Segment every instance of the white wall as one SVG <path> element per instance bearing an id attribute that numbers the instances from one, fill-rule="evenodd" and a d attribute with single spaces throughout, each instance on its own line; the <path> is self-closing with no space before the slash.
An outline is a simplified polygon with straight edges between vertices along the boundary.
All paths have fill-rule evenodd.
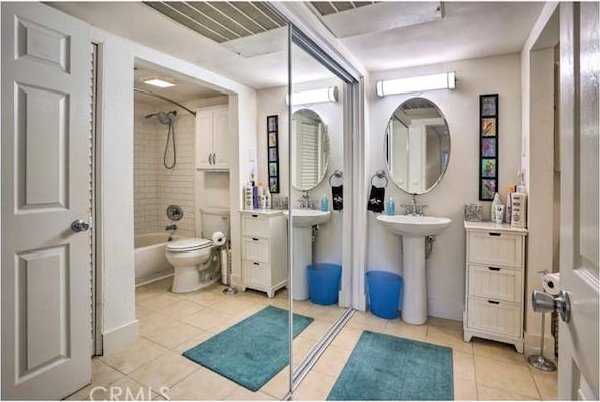
<path id="1" fill-rule="evenodd" d="M 329 164 L 323 180 L 314 189 L 309 191 L 310 198 L 314 201 L 316 209 L 320 208 L 320 201 L 323 195 L 327 195 L 332 210 L 332 201 L 331 188 L 328 181 L 329 177 L 336 169 L 343 170 L 344 166 L 343 115 L 343 86 L 340 80 L 338 78 L 294 84 L 294 91 L 299 91 L 336 85 L 339 91 L 339 100 L 335 103 L 323 103 L 293 107 L 293 111 L 305 108 L 313 111 L 319 115 L 327 127 L 330 146 Z M 257 154 L 258 182 L 268 183 L 266 116 L 279 113 L 279 142 L 281 194 L 287 197 L 289 180 L 288 165 L 288 159 L 287 106 L 284 102 L 288 87 L 278 87 L 257 91 L 258 107 L 258 150 Z M 342 239 L 343 235 L 343 220 L 342 211 L 332 211 L 331 220 L 326 224 L 320 226 L 316 242 L 313 246 L 313 262 L 318 263 L 334 263 L 342 265 L 343 255 Z M 297 207 L 300 191 L 293 189 L 290 199 L 292 206 Z"/>
<path id="2" fill-rule="evenodd" d="M 232 224 L 233 280 L 235 284 L 241 282 L 241 253 L 239 241 L 239 208 L 241 204 L 241 188 L 240 177 L 247 177 L 249 167 L 256 158 L 256 95 L 254 90 L 218 74 L 152 49 L 133 43 L 100 30 L 92 29 L 92 38 L 101 45 L 100 72 L 100 97 L 101 101 L 98 132 L 99 144 L 98 154 L 99 164 L 98 176 L 100 196 L 98 230 L 99 263 L 101 272 L 102 294 L 98 303 L 102 304 L 102 315 L 100 329 L 103 336 L 104 354 L 119 349 L 137 339 L 137 321 L 135 316 L 134 267 L 134 236 L 133 125 L 134 118 L 133 73 L 134 61 L 140 60 L 174 70 L 206 86 L 230 94 L 231 129 L 234 140 L 231 145 L 231 154 L 240 156 L 231 160 L 230 187 L 230 204 L 232 208 Z M 248 149 L 248 152 L 238 153 L 239 149 Z"/>
<path id="3" fill-rule="evenodd" d="M 478 202 L 479 154 L 479 94 L 499 93 L 499 188 L 505 201 L 505 186 L 516 183 L 521 141 L 520 58 L 518 54 L 467 60 L 374 73 L 370 75 L 369 102 L 370 123 L 368 165 L 368 173 L 372 174 L 379 169 L 387 170 L 383 153 L 385 129 L 390 117 L 398 105 L 411 95 L 401 95 L 378 98 L 375 93 L 376 80 L 455 71 L 458 79 L 456 91 L 443 90 L 429 91 L 419 95 L 433 101 L 440 109 L 448 122 L 451 141 L 451 154 L 448 168 L 443 180 L 430 193 L 417 197 L 418 203 L 428 205 L 425 213 L 429 215 L 450 217 L 453 222 L 447 230 L 437 237 L 432 254 L 427 261 L 427 281 L 429 314 L 433 316 L 461 320 L 464 306 L 465 262 L 465 234 L 463 226 L 465 203 Z M 375 215 L 369 212 L 367 260 L 367 269 L 401 272 L 401 238 L 388 232 L 375 221 Z M 410 197 L 390 183 L 386 190 L 386 199 L 392 196 L 397 206 L 410 203 Z M 484 203 L 488 217 L 490 203 Z"/>

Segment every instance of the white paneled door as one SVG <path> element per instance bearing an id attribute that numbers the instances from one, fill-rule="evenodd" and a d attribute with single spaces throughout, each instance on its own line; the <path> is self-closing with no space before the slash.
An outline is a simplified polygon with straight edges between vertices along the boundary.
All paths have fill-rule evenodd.
<path id="1" fill-rule="evenodd" d="M 561 195 L 560 260 L 561 286 L 571 302 L 560 304 L 570 306 L 570 317 L 564 316 L 559 328 L 559 398 L 566 400 L 598 400 L 599 396 L 599 236 L 599 111 L 600 45 L 599 2 L 565 3 L 560 3 L 560 110 L 561 162 Z"/>
<path id="2" fill-rule="evenodd" d="M 40 3 L 5 3 L 1 3 L 2 31 L 1 100 L 2 104 L 1 138 L 2 220 L 1 309 L 2 399 L 60 399 L 85 385 L 91 380 L 91 251 L 89 227 L 90 212 L 91 50 L 89 30 L 87 25 Z"/>

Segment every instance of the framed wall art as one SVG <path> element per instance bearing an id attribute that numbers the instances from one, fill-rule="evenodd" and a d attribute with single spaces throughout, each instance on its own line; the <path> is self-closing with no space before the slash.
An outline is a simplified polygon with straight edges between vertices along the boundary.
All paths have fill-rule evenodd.
<path id="1" fill-rule="evenodd" d="M 268 180 L 269 190 L 272 194 L 280 192 L 279 162 L 278 133 L 278 115 L 267 116 L 267 158 Z"/>
<path id="2" fill-rule="evenodd" d="M 498 154 L 499 148 L 498 143 L 499 139 L 498 122 L 499 115 L 498 94 L 480 95 L 480 108 L 479 125 L 480 129 L 479 142 L 480 155 L 478 168 L 479 172 L 479 200 L 484 201 L 492 201 L 495 193 L 498 191 Z"/>

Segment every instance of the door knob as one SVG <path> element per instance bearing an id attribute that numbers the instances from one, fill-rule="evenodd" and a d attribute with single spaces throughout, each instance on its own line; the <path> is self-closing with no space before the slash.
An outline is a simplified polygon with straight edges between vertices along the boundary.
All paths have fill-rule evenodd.
<path id="1" fill-rule="evenodd" d="M 90 224 L 80 219 L 76 220 L 71 223 L 71 230 L 74 232 L 83 232 L 89 230 L 90 226 Z"/>
<path id="2" fill-rule="evenodd" d="M 543 313 L 552 312 L 558 312 L 562 320 L 567 323 L 570 321 L 571 309 L 570 299 L 567 292 L 563 290 L 560 291 L 558 295 L 554 296 L 540 291 L 534 290 L 532 294 L 532 306 L 534 311 Z"/>

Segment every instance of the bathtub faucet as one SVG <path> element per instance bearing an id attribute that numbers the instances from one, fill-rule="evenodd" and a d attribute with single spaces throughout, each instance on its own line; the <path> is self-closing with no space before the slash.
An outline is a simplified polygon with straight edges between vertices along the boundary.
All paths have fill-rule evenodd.
<path id="1" fill-rule="evenodd" d="M 177 225 L 175 224 L 170 224 L 165 227 L 165 231 L 172 231 L 177 230 Z"/>

